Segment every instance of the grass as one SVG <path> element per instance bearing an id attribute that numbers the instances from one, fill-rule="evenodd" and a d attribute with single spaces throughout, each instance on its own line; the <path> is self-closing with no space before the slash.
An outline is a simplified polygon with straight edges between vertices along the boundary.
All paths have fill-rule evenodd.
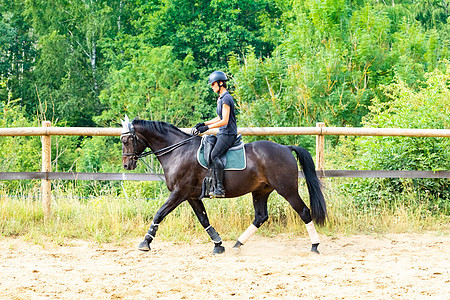
<path id="1" fill-rule="evenodd" d="M 28 195 L 0 196 L 0 236 L 22 236 L 26 239 L 39 244 L 44 240 L 50 240 L 62 245 L 71 239 L 95 240 L 100 243 L 107 242 L 123 243 L 131 239 L 142 237 L 147 231 L 153 216 L 165 200 L 166 192 L 158 192 L 159 196 L 154 199 L 145 198 L 139 193 L 140 189 L 135 189 L 135 193 L 127 192 L 128 198 L 106 190 L 98 191 L 95 196 L 85 198 L 76 195 L 76 188 L 65 190 L 59 186 L 54 191 L 52 206 L 53 216 L 45 221 L 39 194 L 39 189 L 35 189 Z M 447 211 L 438 214 L 429 212 L 426 203 L 417 203 L 414 193 L 396 196 L 393 201 L 362 210 L 355 205 L 353 200 L 341 192 L 339 180 L 326 179 L 326 194 L 329 217 L 328 222 L 323 226 L 317 227 L 319 232 L 331 236 L 337 235 L 434 231 L 449 232 L 450 217 Z M 213 199 L 204 201 L 211 223 L 225 240 L 235 240 L 252 223 L 254 216 L 251 196 L 247 195 L 236 199 Z M 195 240 L 208 242 L 209 238 L 197 220 L 188 203 L 184 203 L 164 219 L 157 235 L 157 239 L 177 241 L 188 241 Z M 274 192 L 269 199 L 269 220 L 258 230 L 258 234 L 271 237 L 281 233 L 290 236 L 307 236 L 306 228 L 299 217 L 284 199 Z M 300 190 L 301 197 L 309 204 L 307 190 L 302 186 Z M 128 189 L 134 188 L 139 187 L 139 183 L 129 183 Z M 0 195 L 6 194 L 0 191 Z"/>

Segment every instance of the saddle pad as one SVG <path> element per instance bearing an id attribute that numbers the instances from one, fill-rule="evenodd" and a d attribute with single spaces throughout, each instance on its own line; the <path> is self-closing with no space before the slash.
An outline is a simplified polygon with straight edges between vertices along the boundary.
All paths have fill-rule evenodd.
<path id="1" fill-rule="evenodd" d="M 233 147 L 238 149 L 236 149 L 228 150 L 226 154 L 226 163 L 225 170 L 244 170 L 246 167 L 246 162 L 245 147 L 243 146 L 241 147 Z M 201 144 L 197 152 L 197 159 L 198 161 L 201 166 L 207 169 L 207 164 L 205 159 L 204 158 L 203 144 Z"/>

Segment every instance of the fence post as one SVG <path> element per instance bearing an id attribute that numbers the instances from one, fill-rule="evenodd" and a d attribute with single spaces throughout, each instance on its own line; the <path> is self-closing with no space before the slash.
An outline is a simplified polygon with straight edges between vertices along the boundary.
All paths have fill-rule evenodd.
<path id="1" fill-rule="evenodd" d="M 42 172 L 51 172 L 51 135 L 44 135 L 41 137 L 42 147 Z M 51 195 L 52 197 L 51 188 L 51 181 L 48 179 L 42 179 L 41 185 L 42 191 L 42 202 L 43 206 L 44 218 L 47 219 L 51 216 Z M 47 128 L 51 126 L 51 121 L 43 121 L 42 126 Z"/>
<path id="2" fill-rule="evenodd" d="M 316 167 L 319 172 L 319 177 L 323 177 L 324 173 L 324 160 L 325 144 L 324 135 L 320 134 L 316 136 Z M 324 122 L 318 122 L 317 124 L 316 122 L 316 127 L 322 128 L 326 126 Z"/>

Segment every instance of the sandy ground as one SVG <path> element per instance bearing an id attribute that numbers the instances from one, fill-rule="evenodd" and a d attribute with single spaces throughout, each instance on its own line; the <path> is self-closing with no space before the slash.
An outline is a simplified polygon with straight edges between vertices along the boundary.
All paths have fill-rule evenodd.
<path id="1" fill-rule="evenodd" d="M 212 255 L 212 243 L 174 243 L 155 240 L 152 251 L 145 253 L 134 249 L 140 240 L 134 241 L 127 247 L 73 240 L 66 246 L 58 246 L 53 243 L 42 245 L 26 242 L 20 238 L 0 238 L 0 299 L 205 299 L 209 298 L 228 299 L 354 299 L 450 299 L 450 238 L 449 234 L 425 233 L 421 234 L 391 234 L 380 236 L 322 237 L 321 255 L 310 253 L 308 238 L 288 238 L 284 236 L 273 238 L 252 237 L 237 256 L 232 251 L 233 242 L 225 242 L 227 253 L 217 256 Z"/>

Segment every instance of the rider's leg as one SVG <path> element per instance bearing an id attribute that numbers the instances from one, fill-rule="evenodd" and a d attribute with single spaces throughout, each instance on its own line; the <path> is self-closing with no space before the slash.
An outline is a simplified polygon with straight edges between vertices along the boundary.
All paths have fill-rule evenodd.
<path id="1" fill-rule="evenodd" d="M 216 157 L 213 162 L 214 174 L 216 182 L 216 183 L 214 191 L 214 196 L 217 197 L 225 197 L 225 191 L 223 183 L 224 177 L 224 166 L 221 160 L 217 157 Z"/>
<path id="2" fill-rule="evenodd" d="M 233 144 L 236 138 L 236 135 L 218 134 L 217 137 L 217 141 L 211 154 L 211 159 L 214 170 L 215 180 L 216 178 L 216 183 L 214 195 L 217 197 L 225 197 L 224 183 L 223 185 L 224 179 L 224 166 L 220 160 L 220 158 Z"/>

